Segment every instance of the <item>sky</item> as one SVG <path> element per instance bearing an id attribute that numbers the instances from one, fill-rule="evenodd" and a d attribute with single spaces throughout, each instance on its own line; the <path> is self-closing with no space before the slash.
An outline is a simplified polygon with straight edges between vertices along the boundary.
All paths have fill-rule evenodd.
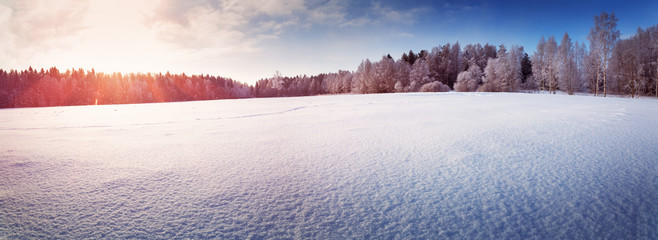
<path id="1" fill-rule="evenodd" d="M 469 43 L 519 45 L 530 55 L 534 52 L 538 41 L 543 36 L 555 36 L 558 43 L 566 31 L 574 41 L 585 42 L 595 16 L 603 11 L 614 12 L 619 19 L 618 26 L 623 38 L 634 35 L 638 27 L 645 28 L 658 24 L 658 1 L 441 1 L 419 0 L 396 1 L 302 0 L 7 0 L 0 0 L 0 69 L 48 68 L 54 66 L 60 69 L 80 68 L 104 72 L 162 72 L 217 75 L 252 84 L 259 79 L 271 77 L 278 71 L 284 76 L 307 75 L 356 69 L 363 59 L 377 60 L 388 53 L 396 59 L 409 50 L 416 52 L 445 44 L 458 42 L 463 46 Z"/>

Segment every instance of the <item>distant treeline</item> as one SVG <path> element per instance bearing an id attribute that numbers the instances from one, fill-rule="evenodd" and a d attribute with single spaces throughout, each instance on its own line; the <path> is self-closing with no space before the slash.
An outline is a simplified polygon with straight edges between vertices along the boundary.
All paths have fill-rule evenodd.
<path id="1" fill-rule="evenodd" d="M 375 63 L 366 58 L 355 71 L 342 71 L 312 76 L 303 75 L 292 77 L 281 76 L 278 72 L 273 77 L 259 80 L 252 86 L 226 78 L 206 75 L 121 73 L 108 74 L 74 69 L 61 72 L 56 68 L 36 70 L 31 68 L 21 71 L 0 69 L 0 108 L 23 107 L 164 102 L 259 97 L 305 96 L 322 94 L 369 93 L 467 91 L 503 92 L 531 91 L 564 92 L 571 94 L 579 92 L 605 96 L 609 93 L 632 96 L 658 96 L 658 25 L 644 29 L 639 28 L 634 36 L 622 40 L 616 27 L 617 17 L 605 12 L 594 18 L 594 24 L 588 36 L 589 46 L 572 40 L 566 32 L 559 43 L 553 36 L 541 38 L 534 53 L 530 56 L 519 46 L 506 47 L 487 44 L 468 44 L 463 49 L 459 43 L 447 44 L 427 50 L 405 53 L 397 60 L 387 54 Z"/>
<path id="2" fill-rule="evenodd" d="M 589 46 L 584 43 L 574 42 L 566 32 L 559 43 L 553 36 L 541 38 L 533 55 L 529 57 L 522 47 L 514 46 L 508 48 L 503 45 L 497 47 L 489 44 L 468 44 L 463 49 L 459 43 L 434 47 L 431 51 L 423 50 L 417 53 L 410 51 L 396 60 L 389 55 L 383 56 L 380 61 L 372 62 L 368 59 L 364 60 L 355 72 L 345 71 L 314 76 L 283 77 L 278 74 L 270 78 L 259 80 L 254 87 L 253 95 L 257 97 L 294 96 L 321 94 L 360 93 L 380 93 L 453 90 L 462 92 L 477 91 L 491 92 L 544 91 L 554 93 L 561 91 L 571 94 L 579 92 L 605 96 L 609 93 L 626 96 L 658 96 L 658 26 L 653 26 L 646 29 L 639 28 L 636 34 L 626 39 L 620 39 L 620 34 L 616 27 L 618 19 L 612 14 L 604 13 L 594 18 L 594 24 L 588 36 Z"/>
<path id="3" fill-rule="evenodd" d="M 19 72 L 15 70 L 8 71 L 0 70 L 0 107 L 7 108 L 16 107 L 58 106 L 108 104 L 146 103 L 240 98 L 251 97 L 251 87 L 246 84 L 220 77 L 178 74 L 148 74 L 136 73 L 126 74 L 116 73 L 108 74 L 92 71 L 77 70 L 73 69 L 62 72 L 54 67 L 47 70 L 42 69 L 38 71 L 31 68 Z"/>

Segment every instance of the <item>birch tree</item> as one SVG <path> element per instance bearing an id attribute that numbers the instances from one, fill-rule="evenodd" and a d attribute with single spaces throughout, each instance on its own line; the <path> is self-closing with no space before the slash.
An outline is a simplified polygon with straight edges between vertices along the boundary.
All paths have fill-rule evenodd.
<path id="1" fill-rule="evenodd" d="M 603 12 L 599 15 L 594 17 L 594 25 L 591 29 L 588 38 L 593 49 L 598 57 L 598 61 L 596 75 L 596 90 L 595 95 L 598 96 L 599 92 L 599 76 L 602 75 L 603 79 L 603 95 L 606 96 L 607 92 L 606 86 L 608 65 L 610 61 L 612 51 L 615 43 L 620 38 L 620 32 L 616 29 L 618 19 L 613 12 L 610 14 Z"/>
<path id="2" fill-rule="evenodd" d="M 575 60 L 574 47 L 570 37 L 569 37 L 568 33 L 565 33 L 558 48 L 558 52 L 556 60 L 558 61 L 557 68 L 558 66 L 559 82 L 559 86 L 562 91 L 566 91 L 569 95 L 573 95 L 575 90 L 575 78 L 577 77 L 576 70 L 576 64 Z"/>

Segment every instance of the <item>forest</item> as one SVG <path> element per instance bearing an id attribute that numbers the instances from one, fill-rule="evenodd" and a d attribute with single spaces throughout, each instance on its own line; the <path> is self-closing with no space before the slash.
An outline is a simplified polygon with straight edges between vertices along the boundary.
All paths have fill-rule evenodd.
<path id="1" fill-rule="evenodd" d="M 604 12 L 594 17 L 594 23 L 587 37 L 588 43 L 573 41 L 567 32 L 558 41 L 554 36 L 542 37 L 531 56 L 520 46 L 468 44 L 463 48 L 459 42 L 434 47 L 430 50 L 410 51 L 395 59 L 389 53 L 377 61 L 363 60 L 355 71 L 341 71 L 310 76 L 304 75 L 291 77 L 283 76 L 278 72 L 272 77 L 259 80 L 253 86 L 220 76 L 152 73 L 100 73 L 93 70 L 69 69 L 63 72 L 54 67 L 46 70 L 30 68 L 22 71 L 0 69 L 0 108 L 166 102 L 259 97 L 277 97 L 351 93 L 358 94 L 406 92 L 444 92 L 448 91 L 471 92 L 475 91 L 492 92 L 563 92 L 569 94 L 584 93 L 604 97 L 610 94 L 633 97 L 642 96 L 653 96 L 658 98 L 658 24 L 646 29 L 638 28 L 635 34 L 623 40 L 617 28 L 618 18 L 613 14 Z"/>

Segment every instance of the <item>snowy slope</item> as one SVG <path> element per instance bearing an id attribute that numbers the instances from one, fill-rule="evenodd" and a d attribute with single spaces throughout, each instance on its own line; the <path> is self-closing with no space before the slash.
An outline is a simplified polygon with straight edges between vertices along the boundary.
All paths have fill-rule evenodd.
<path id="1" fill-rule="evenodd" d="M 146 238 L 151 239 L 198 238 L 395 239 L 421 238 L 486 239 L 550 238 L 571 239 L 605 238 L 614 239 L 657 239 L 658 231 L 658 101 L 651 99 L 599 98 L 582 96 L 515 94 L 416 93 L 412 94 L 352 95 L 151 104 L 91 106 L 0 110 L 0 238 Z"/>

